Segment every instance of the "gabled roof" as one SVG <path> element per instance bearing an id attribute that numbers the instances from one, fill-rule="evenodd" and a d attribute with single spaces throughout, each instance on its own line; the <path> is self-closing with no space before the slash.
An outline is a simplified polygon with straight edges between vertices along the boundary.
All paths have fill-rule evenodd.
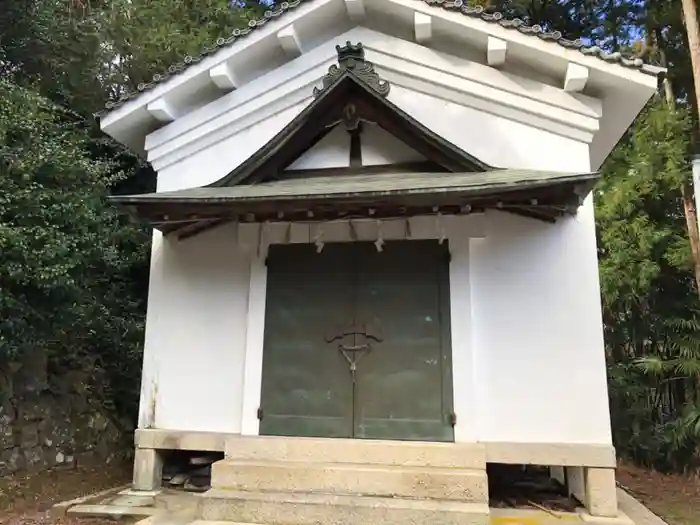
<path id="1" fill-rule="evenodd" d="M 596 57 L 608 63 L 614 63 L 627 68 L 635 69 L 647 74 L 657 76 L 663 69 L 646 63 L 640 58 L 623 54 L 618 52 L 608 53 L 596 46 L 586 46 L 582 39 L 571 40 L 564 38 L 560 31 L 545 31 L 540 25 L 529 25 L 520 19 L 506 19 L 503 13 L 486 10 L 482 6 L 470 7 L 462 0 L 411 0 L 415 2 L 422 2 L 436 8 L 460 13 L 465 16 L 491 23 L 529 35 L 565 48 L 579 51 L 584 55 Z M 319 0 L 290 0 L 280 3 L 278 7 L 266 11 L 261 19 L 251 20 L 246 28 L 233 30 L 230 35 L 220 37 L 214 42 L 204 47 L 199 54 L 185 57 L 181 61 L 171 65 L 164 71 L 155 73 L 151 81 L 139 84 L 136 90 L 122 94 L 119 99 L 107 102 L 106 107 L 95 115 L 101 116 L 131 100 L 136 98 L 141 94 L 183 72 L 190 67 L 232 45 L 273 20 L 282 17 L 302 4 L 307 4 Z"/>
<path id="2" fill-rule="evenodd" d="M 529 217 L 550 221 L 566 213 L 574 213 L 598 176 L 594 173 L 567 174 L 526 170 L 501 170 L 492 168 L 437 135 L 387 100 L 391 86 L 379 77 L 370 62 L 365 61 L 362 45 L 349 43 L 343 47 L 337 46 L 338 64 L 331 66 L 321 88 L 314 88 L 315 99 L 279 133 L 241 165 L 219 180 L 204 187 L 148 194 L 112 197 L 113 201 L 129 208 L 143 220 L 166 233 L 177 232 L 190 235 L 224 222 L 235 220 L 260 221 L 287 220 L 314 217 L 320 220 L 367 214 L 379 218 L 441 211 L 454 213 L 494 207 Z M 314 170 L 303 179 L 283 171 L 337 126 L 344 127 L 351 136 L 361 134 L 363 125 L 377 125 L 420 153 L 435 167 L 431 173 L 396 173 L 396 166 L 385 166 L 382 173 L 366 173 L 328 176 L 327 170 Z"/>

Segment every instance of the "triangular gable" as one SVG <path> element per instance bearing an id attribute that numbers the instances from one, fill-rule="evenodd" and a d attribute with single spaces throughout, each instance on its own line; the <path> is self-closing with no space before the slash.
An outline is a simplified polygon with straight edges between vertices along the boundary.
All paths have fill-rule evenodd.
<path id="1" fill-rule="evenodd" d="M 392 135 L 376 125 L 365 125 L 360 136 L 360 160 L 363 167 L 396 166 L 429 162 L 427 158 Z M 336 126 L 331 132 L 290 165 L 284 173 L 297 173 L 323 169 L 339 169 L 348 168 L 353 164 L 350 155 L 352 143 L 352 137 L 343 126 Z"/>
<path id="2" fill-rule="evenodd" d="M 375 125 L 391 135 L 431 163 L 435 171 L 460 172 L 479 172 L 491 169 L 488 165 L 470 155 L 433 132 L 385 98 L 390 90 L 389 84 L 381 79 L 370 62 L 365 61 L 362 44 L 354 45 L 347 41 L 346 47 L 336 46 L 338 54 L 338 65 L 333 65 L 323 80 L 323 87 L 314 89 L 315 100 L 263 147 L 227 175 L 206 187 L 222 187 L 263 182 L 278 179 L 286 168 L 330 134 L 337 127 L 344 128 L 351 136 L 359 137 L 365 126 Z M 361 148 L 361 140 L 355 145 L 350 145 L 350 150 Z"/>

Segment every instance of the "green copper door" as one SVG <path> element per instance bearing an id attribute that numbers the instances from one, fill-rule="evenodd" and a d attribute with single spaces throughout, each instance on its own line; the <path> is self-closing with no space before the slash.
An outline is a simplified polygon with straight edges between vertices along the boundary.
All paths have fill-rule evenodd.
<path id="1" fill-rule="evenodd" d="M 381 253 L 372 243 L 327 243 L 319 254 L 314 245 L 272 246 L 269 254 L 261 406 L 260 434 L 267 435 L 372 438 L 379 439 L 453 441 L 452 396 L 448 263 L 447 246 L 434 241 L 385 242 Z"/>

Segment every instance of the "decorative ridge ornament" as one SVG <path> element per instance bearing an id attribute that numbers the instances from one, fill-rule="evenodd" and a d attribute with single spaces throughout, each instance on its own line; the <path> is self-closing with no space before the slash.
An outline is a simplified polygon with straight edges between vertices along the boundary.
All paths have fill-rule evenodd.
<path id="1" fill-rule="evenodd" d="M 322 87 L 314 87 L 313 94 L 316 98 L 324 92 L 342 76 L 345 74 L 350 74 L 385 98 L 390 90 L 390 84 L 386 81 L 380 78 L 379 74 L 374 70 L 374 64 L 365 60 L 364 48 L 362 43 L 353 44 L 348 40 L 345 46 L 336 45 L 336 49 L 338 56 L 338 65 L 334 64 L 330 66 L 328 73 L 322 78 Z"/>

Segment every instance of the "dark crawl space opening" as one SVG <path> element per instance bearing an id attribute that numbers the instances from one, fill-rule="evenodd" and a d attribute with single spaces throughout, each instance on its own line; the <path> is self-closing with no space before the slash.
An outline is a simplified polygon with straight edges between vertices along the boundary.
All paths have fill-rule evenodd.
<path id="1" fill-rule="evenodd" d="M 182 450 L 161 450 L 163 462 L 163 472 L 162 483 L 163 487 L 191 492 L 203 492 L 209 489 L 211 485 L 211 472 L 213 463 L 224 458 L 224 452 L 206 452 Z"/>
<path id="2" fill-rule="evenodd" d="M 582 505 L 573 496 L 569 496 L 567 488 L 550 477 L 549 467 L 530 465 L 519 465 L 488 463 L 487 469 L 489 488 L 489 506 L 496 508 L 528 508 L 554 512 L 573 512 Z"/>

